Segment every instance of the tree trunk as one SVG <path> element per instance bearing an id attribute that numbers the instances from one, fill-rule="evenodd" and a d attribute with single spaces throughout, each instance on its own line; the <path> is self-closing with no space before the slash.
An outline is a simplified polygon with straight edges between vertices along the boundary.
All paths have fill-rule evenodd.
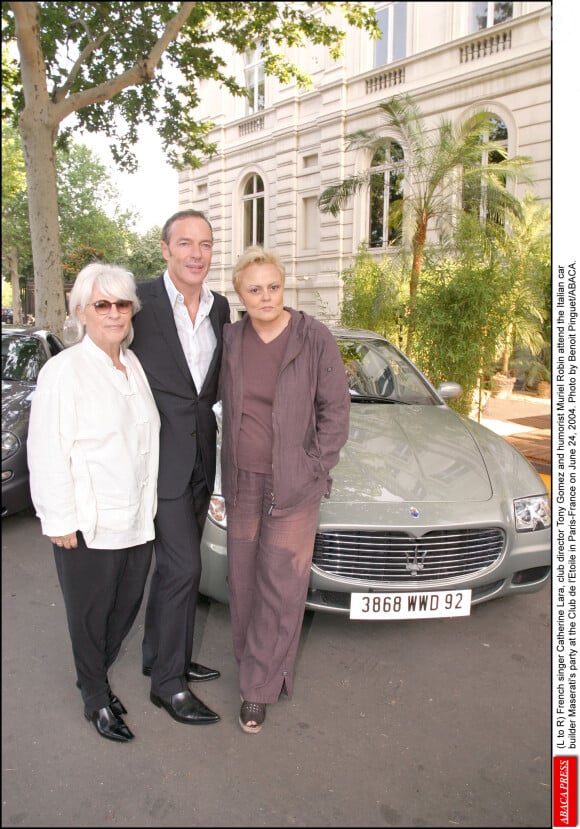
<path id="1" fill-rule="evenodd" d="M 32 254 L 34 267 L 34 322 L 58 334 L 62 332 L 65 316 L 65 303 L 58 215 L 57 184 L 54 151 L 54 136 L 52 127 L 38 114 L 26 108 L 21 115 L 20 126 L 27 181 Z"/>
<path id="2" fill-rule="evenodd" d="M 427 231 L 428 216 L 424 215 L 418 223 L 413 240 L 413 254 L 409 293 L 409 319 L 407 333 L 407 340 L 406 351 L 407 355 L 411 356 L 414 333 L 414 300 L 418 287 L 420 275 L 422 268 L 422 263 Z"/>
<path id="3" fill-rule="evenodd" d="M 8 261 L 12 290 L 12 300 L 13 324 L 21 324 L 23 320 L 19 277 L 18 272 L 18 256 L 16 247 L 12 246 L 8 254 Z"/>
<path id="4" fill-rule="evenodd" d="M 509 376 L 509 363 L 514 347 L 514 323 L 509 323 L 507 328 L 505 346 L 502 355 L 502 365 L 501 372 L 507 376 Z M 512 319 L 515 317 L 516 309 L 512 307 Z"/>
<path id="5" fill-rule="evenodd" d="M 511 354 L 511 348 L 507 344 L 503 352 L 502 361 L 502 367 L 501 372 L 507 376 L 509 375 L 509 362 Z"/>
<path id="6" fill-rule="evenodd" d="M 58 216 L 57 182 L 54 149 L 60 123 L 73 112 L 96 102 L 109 101 L 125 89 L 153 77 L 156 69 L 170 43 L 176 40 L 195 6 L 195 2 L 180 2 L 178 11 L 169 21 L 148 55 L 141 55 L 134 65 L 124 72 L 89 89 L 70 96 L 68 80 L 56 91 L 48 92 L 39 18 L 39 4 L 31 2 L 12 2 L 10 6 L 14 15 L 16 40 L 20 56 L 20 65 L 24 106 L 20 116 L 19 127 L 22 142 L 26 173 L 34 275 L 34 309 L 35 321 L 56 333 L 62 333 L 66 313 Z"/>
<path id="7" fill-rule="evenodd" d="M 26 173 L 32 253 L 34 269 L 34 321 L 58 334 L 62 332 L 65 316 L 65 304 L 58 216 L 57 183 L 54 145 L 58 132 L 59 117 L 47 90 L 45 65 L 39 35 L 39 6 L 35 3 L 12 4 L 15 17 L 15 31 L 19 52 L 24 104 L 19 120 L 19 125 Z"/>

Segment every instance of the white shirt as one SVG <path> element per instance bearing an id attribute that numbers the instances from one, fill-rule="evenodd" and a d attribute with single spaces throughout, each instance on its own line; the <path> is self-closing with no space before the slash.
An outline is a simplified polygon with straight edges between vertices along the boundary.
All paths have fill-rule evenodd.
<path id="1" fill-rule="evenodd" d="M 147 380 L 137 356 L 130 350 L 121 353 L 121 360 L 127 371 L 127 376 L 115 367 L 107 354 L 86 335 L 82 341 L 51 358 L 41 369 L 32 401 L 27 445 L 31 495 L 44 535 L 60 536 L 81 530 L 88 547 L 98 549 L 121 549 L 141 544 L 154 538 L 154 517 L 157 506 L 157 484 L 160 418 Z"/>
<path id="2" fill-rule="evenodd" d="M 164 282 L 170 301 L 173 312 L 178 335 L 183 349 L 188 366 L 198 393 L 201 391 L 206 376 L 216 347 L 217 341 L 209 315 L 214 299 L 213 292 L 202 282 L 199 308 L 193 325 L 186 306 L 183 294 L 178 291 L 171 279 L 167 271 L 164 272 Z"/>

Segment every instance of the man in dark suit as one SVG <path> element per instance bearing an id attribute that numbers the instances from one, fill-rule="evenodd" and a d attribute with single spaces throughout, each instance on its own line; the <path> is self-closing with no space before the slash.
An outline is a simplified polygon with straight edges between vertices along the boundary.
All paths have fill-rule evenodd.
<path id="1" fill-rule="evenodd" d="M 201 570 L 200 541 L 214 483 L 216 459 L 216 422 L 212 407 L 216 401 L 222 346 L 222 328 L 231 319 L 227 298 L 209 290 L 204 282 L 211 265 L 213 238 L 211 225 L 202 212 L 186 209 L 171 216 L 163 228 L 161 246 L 168 268 L 161 277 L 137 288 L 143 306 L 133 319 L 135 336 L 132 345 L 147 375 L 161 418 L 158 506 L 155 522 L 155 564 L 146 611 L 143 647 L 143 674 L 151 676 L 151 702 L 166 709 L 176 721 L 191 724 L 216 723 L 220 718 L 190 691 L 187 683 L 218 678 L 219 672 L 191 661 L 195 614 Z"/>

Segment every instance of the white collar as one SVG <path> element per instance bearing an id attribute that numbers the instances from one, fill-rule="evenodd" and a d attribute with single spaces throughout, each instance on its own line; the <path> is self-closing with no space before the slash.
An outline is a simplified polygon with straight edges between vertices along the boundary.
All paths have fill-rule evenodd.
<path id="1" fill-rule="evenodd" d="M 174 308 L 179 297 L 183 302 L 183 295 L 175 286 L 167 270 L 163 274 L 164 283 L 172 308 Z M 213 303 L 213 294 L 206 284 L 202 281 L 200 296 L 200 308 L 205 307 L 207 314 Z"/>
<path id="2" fill-rule="evenodd" d="M 89 335 L 86 332 L 80 344 L 84 348 L 108 366 L 113 366 L 114 364 L 112 358 L 99 346 L 93 341 Z M 120 351 L 120 362 L 125 365 L 127 364 L 123 348 L 121 346 Z"/>

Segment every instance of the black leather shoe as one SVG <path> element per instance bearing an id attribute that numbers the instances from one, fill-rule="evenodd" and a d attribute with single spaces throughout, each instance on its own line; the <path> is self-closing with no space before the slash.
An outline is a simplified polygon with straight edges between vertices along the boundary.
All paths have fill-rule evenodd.
<path id="1" fill-rule="evenodd" d="M 150 699 L 152 703 L 158 707 L 163 707 L 169 713 L 172 718 L 178 722 L 188 724 L 211 724 L 220 721 L 220 716 L 211 710 L 188 689 L 171 696 L 168 701 L 150 692 Z"/>
<path id="2" fill-rule="evenodd" d="M 109 690 L 109 706 L 113 712 L 117 716 L 127 714 L 127 710 L 124 706 L 120 699 Z"/>
<path id="3" fill-rule="evenodd" d="M 110 687 L 107 682 L 109 698 L 109 706 L 113 712 L 116 716 L 120 716 L 128 713 L 126 709 L 120 699 L 115 695 L 113 693 Z M 80 689 L 81 687 L 80 683 L 77 679 L 76 687 Z"/>
<path id="4" fill-rule="evenodd" d="M 208 668 L 196 662 L 190 662 L 189 667 L 185 674 L 185 677 L 188 682 L 196 682 L 207 681 L 219 678 L 221 675 L 219 671 L 214 669 Z M 145 676 L 151 676 L 151 667 L 145 666 L 141 669 Z"/>
<path id="5" fill-rule="evenodd" d="M 122 742 L 127 742 L 133 739 L 134 736 L 122 719 L 113 712 L 110 706 L 108 706 L 96 711 L 89 713 L 85 712 L 85 718 L 93 723 L 99 734 L 105 738 L 115 741 Z"/>
<path id="6" fill-rule="evenodd" d="M 185 676 L 188 682 L 196 682 L 207 681 L 219 678 L 221 675 L 218 670 L 212 669 L 195 662 L 190 662 L 189 668 L 186 672 Z"/>

